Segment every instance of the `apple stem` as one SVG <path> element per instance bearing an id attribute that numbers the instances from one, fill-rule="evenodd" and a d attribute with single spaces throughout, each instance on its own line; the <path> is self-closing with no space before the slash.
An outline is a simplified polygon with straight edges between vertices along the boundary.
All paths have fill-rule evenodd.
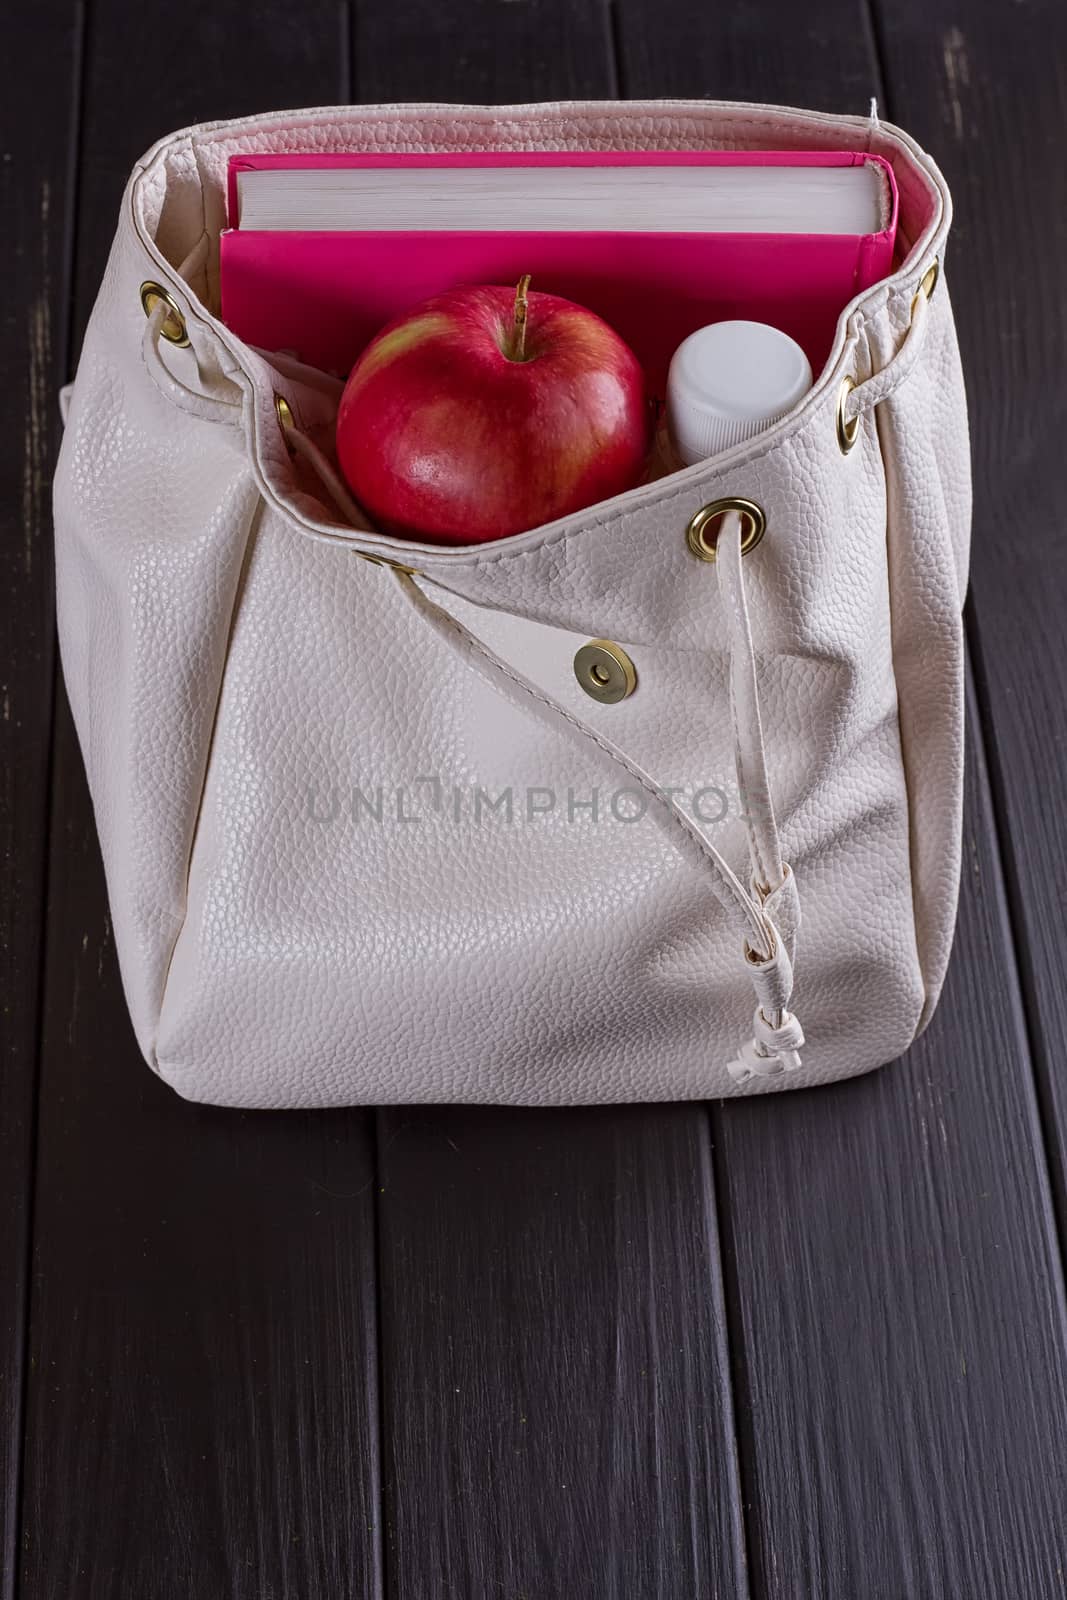
<path id="1" fill-rule="evenodd" d="M 516 290 L 513 311 L 513 326 L 511 359 L 522 362 L 525 358 L 525 347 L 528 307 L 527 293 L 531 280 L 531 274 L 526 273 L 520 278 Z"/>

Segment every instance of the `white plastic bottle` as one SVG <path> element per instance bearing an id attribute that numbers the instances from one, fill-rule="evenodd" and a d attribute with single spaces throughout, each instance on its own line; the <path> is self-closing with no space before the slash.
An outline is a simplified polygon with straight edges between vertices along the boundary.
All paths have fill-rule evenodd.
<path id="1" fill-rule="evenodd" d="M 683 341 L 672 358 L 668 376 L 665 415 L 660 426 L 649 476 L 655 478 L 709 457 L 755 435 L 792 409 L 812 386 L 813 376 L 806 354 L 791 337 L 773 326 L 753 321 L 737 320 L 714 323 L 699 329 Z"/>

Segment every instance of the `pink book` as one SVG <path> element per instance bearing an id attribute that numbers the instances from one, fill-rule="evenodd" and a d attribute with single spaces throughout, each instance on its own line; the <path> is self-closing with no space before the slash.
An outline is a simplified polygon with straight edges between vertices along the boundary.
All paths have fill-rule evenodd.
<path id="1" fill-rule="evenodd" d="M 642 360 L 653 392 L 661 392 L 670 355 L 687 334 L 710 321 L 742 317 L 771 322 L 799 340 L 817 373 L 829 352 L 838 315 L 849 299 L 891 271 L 897 215 L 897 194 L 889 164 L 862 152 L 793 151 L 237 156 L 229 162 L 229 226 L 220 239 L 221 318 L 245 341 L 264 350 L 294 350 L 301 360 L 343 377 L 380 327 L 434 293 L 465 283 L 513 283 L 530 271 L 534 288 L 563 295 L 595 310 L 618 330 Z M 810 169 L 783 179 L 781 168 Z"/>

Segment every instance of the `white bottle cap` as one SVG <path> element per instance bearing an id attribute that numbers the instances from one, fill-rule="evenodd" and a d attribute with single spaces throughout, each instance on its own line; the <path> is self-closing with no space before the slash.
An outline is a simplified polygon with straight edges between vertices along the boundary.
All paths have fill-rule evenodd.
<path id="1" fill-rule="evenodd" d="M 813 385 L 812 371 L 804 351 L 790 336 L 769 325 L 753 321 L 737 320 L 717 322 L 693 332 L 676 350 L 669 369 L 667 389 L 667 418 L 672 441 L 681 460 L 689 466 L 756 434 L 789 411 Z"/>

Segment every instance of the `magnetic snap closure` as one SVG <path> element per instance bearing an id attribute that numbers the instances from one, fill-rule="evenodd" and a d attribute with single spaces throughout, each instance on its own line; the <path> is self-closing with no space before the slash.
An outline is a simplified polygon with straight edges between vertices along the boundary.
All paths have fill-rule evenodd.
<path id="1" fill-rule="evenodd" d="M 586 693 L 602 703 L 613 704 L 627 698 L 637 686 L 636 670 L 631 659 L 620 646 L 609 640 L 597 639 L 589 642 L 576 652 L 573 665 L 576 679 Z"/>
<path id="2" fill-rule="evenodd" d="M 742 497 L 728 497 L 709 503 L 696 512 L 688 524 L 686 537 L 689 550 L 701 560 L 712 562 L 716 561 L 716 543 L 722 519 L 729 511 L 737 511 L 741 517 L 741 554 L 745 555 L 755 548 L 764 535 L 766 524 L 765 514 L 757 503 Z"/>
<path id="3" fill-rule="evenodd" d="M 154 281 L 146 280 L 140 286 L 140 299 L 146 317 L 151 316 L 156 304 L 163 303 L 169 310 L 161 325 L 160 332 L 165 339 L 179 347 L 186 347 L 190 344 L 184 316 L 177 303 L 166 289 Z"/>

